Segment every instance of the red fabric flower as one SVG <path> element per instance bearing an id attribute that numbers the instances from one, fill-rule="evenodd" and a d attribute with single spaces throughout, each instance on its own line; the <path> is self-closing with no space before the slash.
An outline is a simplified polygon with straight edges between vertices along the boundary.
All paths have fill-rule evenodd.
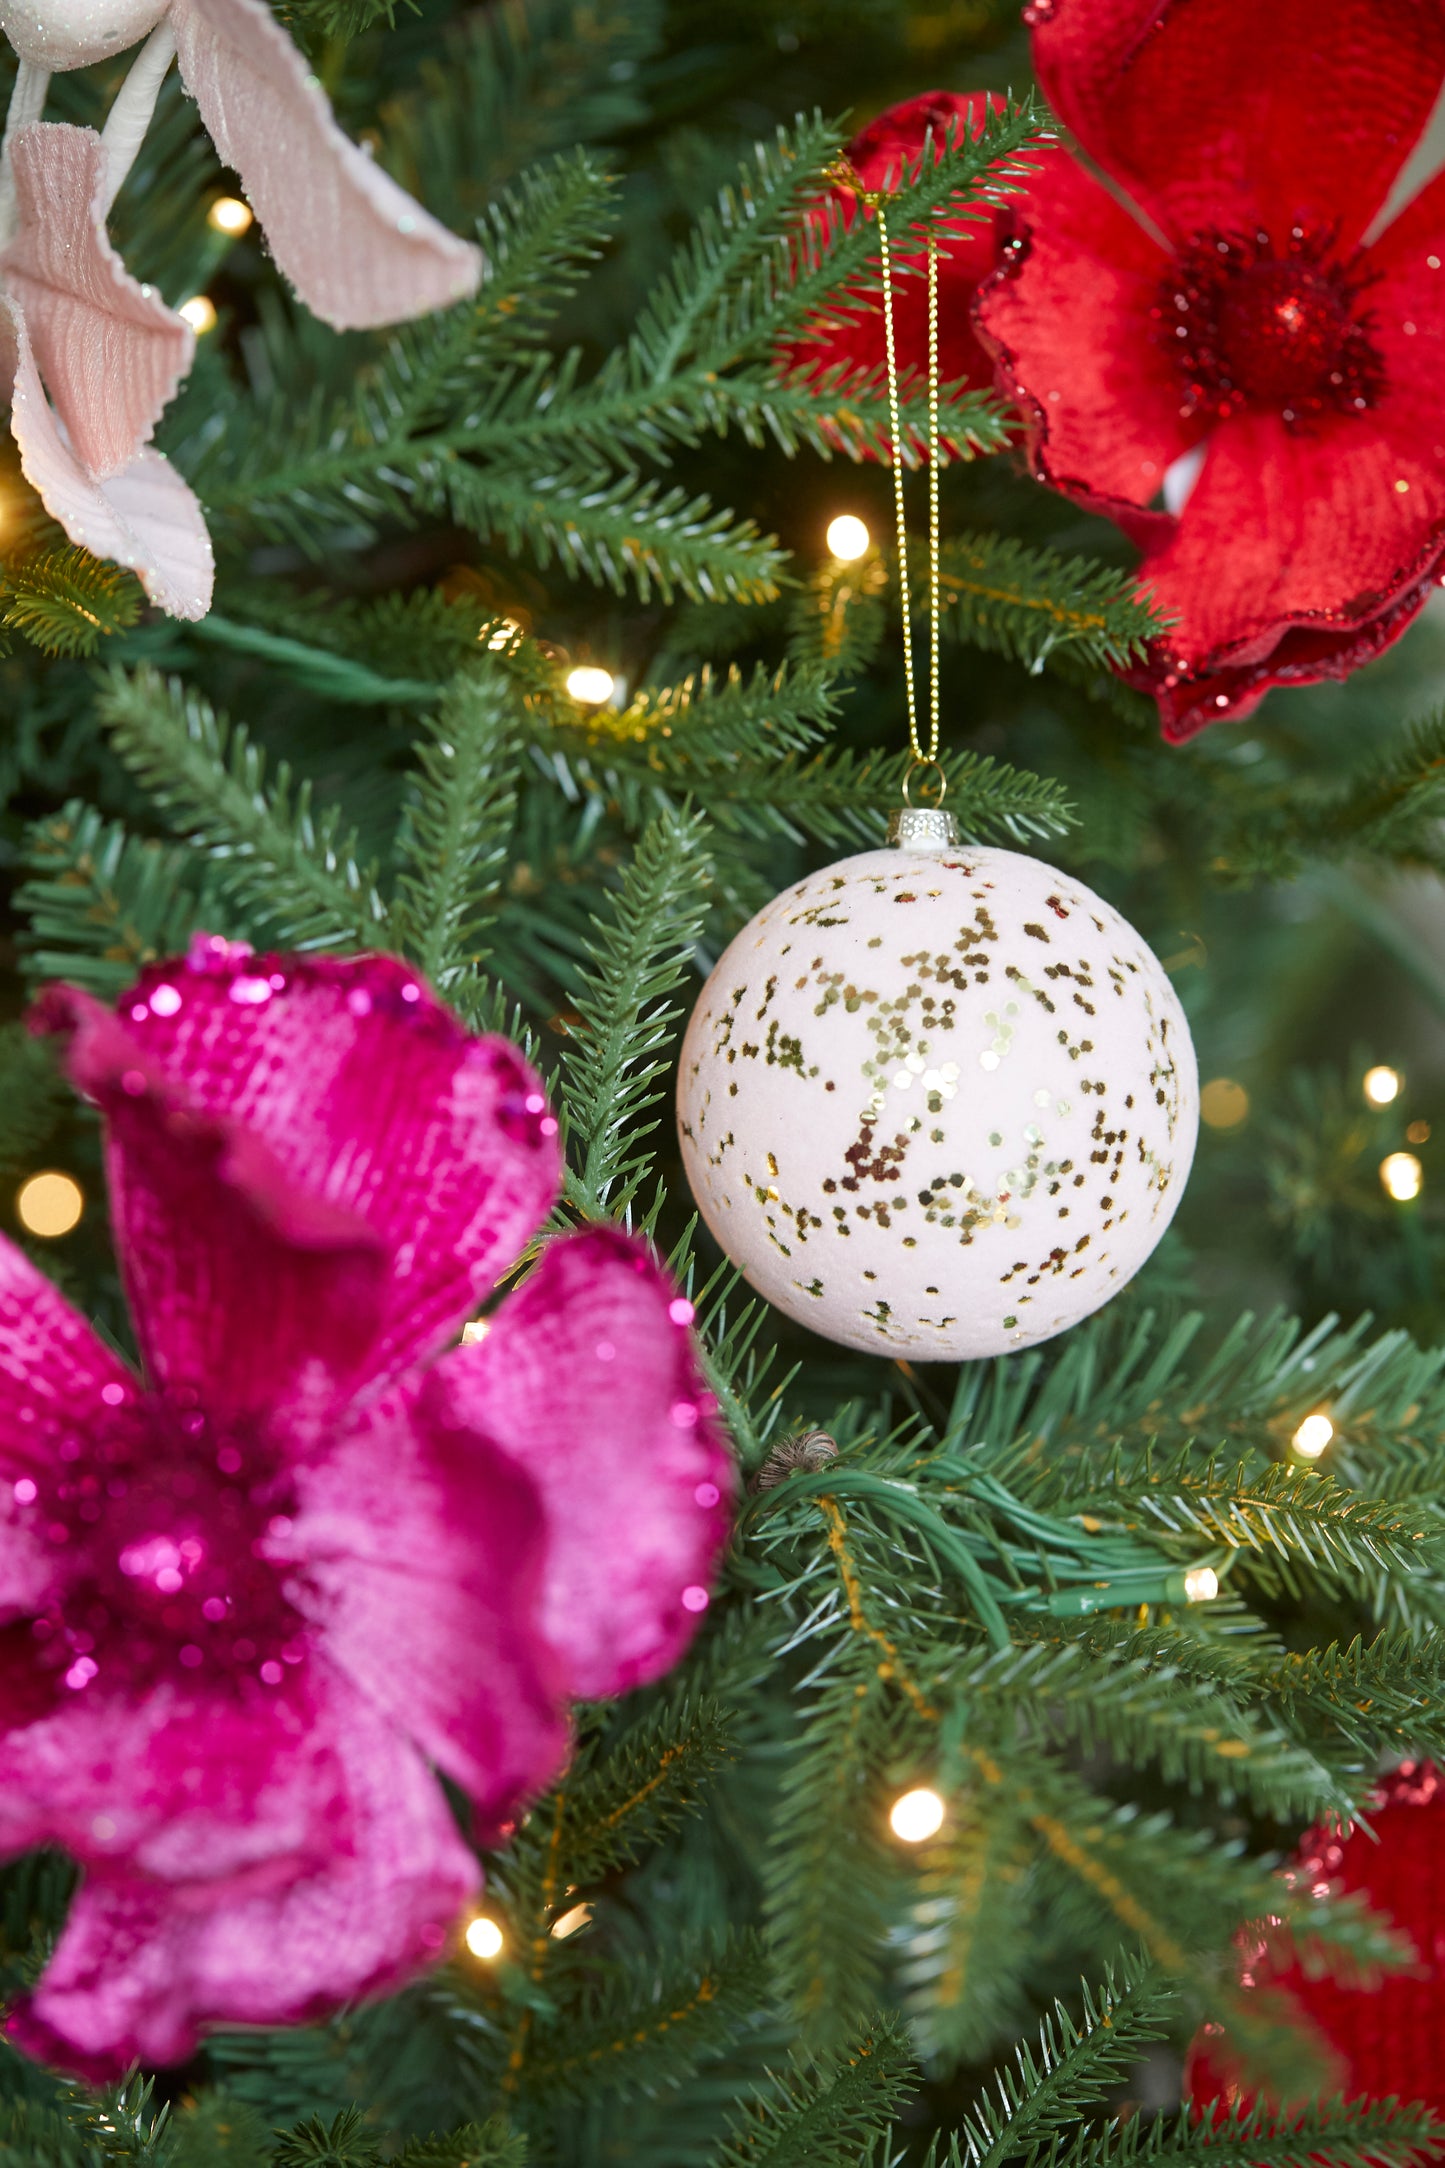
<path id="1" fill-rule="evenodd" d="M 939 339 L 941 380 L 978 389 L 992 389 L 995 365 L 975 336 L 971 312 L 980 283 L 996 267 L 1002 242 L 1014 231 L 1016 197 L 980 201 L 970 214 L 939 221 Z M 941 90 L 924 93 L 883 112 L 850 142 L 845 154 L 867 192 L 901 188 L 916 175 L 930 130 L 936 159 L 952 138 L 980 135 L 991 110 L 1002 109 L 1004 101 L 989 94 L 959 95 Z M 826 331 L 783 349 L 782 363 L 814 377 L 841 366 L 860 375 L 881 372 L 887 364 L 881 274 L 875 265 L 848 301 L 846 316 L 830 316 Z M 928 347 L 927 262 L 924 250 L 893 250 L 895 345 L 901 372 L 920 377 L 926 369 Z M 841 187 L 831 196 L 849 230 L 861 210 L 857 193 Z M 890 239 L 902 225 L 901 212 L 890 225 Z M 821 235 L 824 218 L 814 213 L 814 230 Z"/>
<path id="2" fill-rule="evenodd" d="M 1132 679 L 1157 697 L 1166 736 L 1181 740 L 1215 719 L 1245 716 L 1273 684 L 1341 677 L 1391 643 L 1422 606 L 1445 552 L 1445 175 L 1431 182 L 1377 238 L 1372 229 L 1445 79 L 1445 3 L 1435 0 L 1279 0 L 1265 11 L 1236 0 L 1041 0 L 1030 12 L 1038 77 L 1055 111 L 1139 215 L 1068 157 L 1051 158 L 1028 194 L 1028 242 L 979 295 L 976 322 L 1025 418 L 1034 471 L 1073 498 L 1114 518 L 1144 546 L 1144 578 L 1175 626 Z M 1204 461 L 1183 510 L 1189 453 Z"/>
<path id="3" fill-rule="evenodd" d="M 1249 1989 L 1285 1997 L 1302 2018 L 1310 2020 L 1334 2055 L 1333 2086 L 1347 2095 L 1396 2096 L 1445 2109 L 1445 2061 L 1440 2050 L 1445 2021 L 1445 1792 L 1439 1771 L 1429 1764 L 1406 1764 L 1382 1781 L 1369 1815 L 1371 1832 L 1323 1825 L 1306 1836 L 1290 1875 L 1297 1888 L 1323 1900 L 1340 1891 L 1358 1891 L 1416 1942 L 1417 1969 L 1388 1976 L 1370 1991 L 1310 1976 L 1250 1936 L 1245 1958 Z M 1216 2026 L 1203 2028 L 1193 2043 L 1186 2071 L 1186 2088 L 1196 2107 L 1233 2106 L 1247 2097 L 1226 2035 Z"/>

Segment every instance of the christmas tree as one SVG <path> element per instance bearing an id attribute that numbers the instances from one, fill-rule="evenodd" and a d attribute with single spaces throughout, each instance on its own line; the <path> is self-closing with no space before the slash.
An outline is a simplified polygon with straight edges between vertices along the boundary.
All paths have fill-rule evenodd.
<path id="1" fill-rule="evenodd" d="M 0 2168 L 780 2168 L 1404 2165 L 1441 2147 L 1432 1758 L 1445 1758 L 1445 1382 L 1440 1285 L 1442 651 L 1441 140 L 1445 8 L 1415 0 L 1173 0 L 795 0 L 691 1 L 183 0 L 115 24 L 15 17 L 0 276 L 14 402 L 0 493 L 4 996 L 0 1051 Z M 809 1329 L 810 1277 L 778 1236 L 833 1233 L 753 1170 L 748 1187 L 793 1297 L 765 1302 L 699 1219 L 672 1111 L 684 1025 L 730 940 L 778 894 L 884 842 L 887 817 L 922 780 L 933 627 L 943 683 L 937 750 L 964 870 L 1026 854 L 1052 916 L 990 982 L 989 1076 L 1042 1015 L 1100 1112 L 1076 1179 L 1110 1170 L 1047 1271 L 1082 1278 L 1068 1330 L 1027 1320 L 1043 1265 L 1008 1300 L 910 1343 L 870 1266 L 871 1337 Z M 1095 979 L 1049 932 L 1094 893 L 1143 937 L 1198 1053 L 1199 1148 L 1187 1049 L 1149 1074 L 1180 1094 L 1177 1166 L 1137 1146 L 1156 1227 L 1111 1281 L 1082 1237 L 1125 1192 Z M 877 1194 L 835 1205 L 849 1243 L 924 1243 L 958 1275 L 1075 1173 L 1026 1127 L 1027 1172 L 896 1182 L 877 1114 L 891 1091 L 956 1135 L 978 1076 L 884 1030 L 861 1126 Z M 823 1135 L 803 1044 L 778 1020 L 758 1066 L 798 1084 L 793 1142 Z M 804 1005 L 828 1027 L 883 1014 L 845 972 Z M 1372 1826 L 1410 1829 L 1407 1873 L 1369 1869 Z M 308 1150 L 336 1172 L 323 1197 L 293 1179 Z"/>

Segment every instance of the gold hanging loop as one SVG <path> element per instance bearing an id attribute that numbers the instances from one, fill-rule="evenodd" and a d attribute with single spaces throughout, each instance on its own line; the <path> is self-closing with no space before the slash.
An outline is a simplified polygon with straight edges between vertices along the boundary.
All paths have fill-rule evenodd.
<path id="1" fill-rule="evenodd" d="M 929 756 L 915 758 L 911 761 L 903 779 L 902 792 L 905 806 L 912 806 L 910 791 L 914 780 L 923 771 L 932 771 L 937 779 L 936 795 L 929 799 L 925 798 L 925 803 L 936 809 L 942 806 L 947 792 L 947 780 L 945 771 L 937 758 Z"/>
<path id="2" fill-rule="evenodd" d="M 879 228 L 900 605 L 902 621 L 909 742 L 913 757 L 910 776 L 922 765 L 936 769 L 941 786 L 936 804 L 941 804 L 946 785 L 939 762 L 941 703 L 940 617 L 939 378 L 938 243 L 931 230 L 926 237 L 928 326 L 927 363 L 929 535 L 929 659 L 930 720 L 927 745 L 920 737 L 912 629 L 912 604 L 904 489 L 904 455 L 899 374 L 895 332 L 892 256 L 887 197 L 870 195 L 865 199 L 877 209 Z"/>

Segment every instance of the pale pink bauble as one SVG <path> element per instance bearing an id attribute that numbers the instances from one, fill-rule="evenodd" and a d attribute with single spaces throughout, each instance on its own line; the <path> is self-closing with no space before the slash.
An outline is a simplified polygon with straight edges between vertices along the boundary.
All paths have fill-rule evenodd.
<path id="1" fill-rule="evenodd" d="M 154 28 L 166 11 L 167 0 L 4 0 L 0 7 L 0 30 L 21 58 L 51 71 L 65 71 L 102 61 L 136 44 Z"/>
<path id="2" fill-rule="evenodd" d="M 1077 881 L 1034 859 L 1004 850 L 955 847 L 869 851 L 814 874 L 774 899 L 729 946 L 700 995 L 684 1042 L 677 1104 L 684 1162 L 702 1217 L 749 1282 L 790 1317 L 843 1344 L 889 1356 L 949 1360 L 989 1356 L 1047 1339 L 1099 1308 L 1141 1268 L 1173 1217 L 1192 1162 L 1198 1119 L 1197 1069 L 1184 1013 L 1156 957 L 1116 911 Z"/>

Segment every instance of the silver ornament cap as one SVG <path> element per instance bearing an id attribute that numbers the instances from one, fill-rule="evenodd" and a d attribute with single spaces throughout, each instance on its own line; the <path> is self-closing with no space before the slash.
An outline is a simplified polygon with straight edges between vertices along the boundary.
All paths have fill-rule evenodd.
<path id="1" fill-rule="evenodd" d="M 957 823 L 953 814 L 937 806 L 903 806 L 890 813 L 888 829 L 888 842 L 897 848 L 926 851 L 957 847 L 960 841 Z"/>

